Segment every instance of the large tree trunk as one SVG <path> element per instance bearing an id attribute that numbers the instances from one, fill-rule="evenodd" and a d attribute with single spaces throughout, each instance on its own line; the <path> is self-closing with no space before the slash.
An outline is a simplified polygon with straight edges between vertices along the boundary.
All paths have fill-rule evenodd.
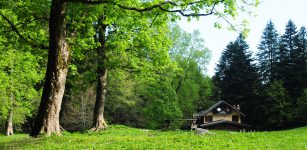
<path id="1" fill-rule="evenodd" d="M 106 25 L 102 23 L 102 20 L 100 20 L 98 29 L 99 35 L 99 41 L 101 45 L 101 47 L 97 48 L 98 57 L 97 74 L 97 78 L 98 82 L 96 94 L 96 100 L 94 109 L 93 122 L 91 130 L 93 131 L 97 131 L 105 129 L 107 125 L 104 118 L 104 109 L 106 96 L 107 84 L 107 73 L 108 71 L 105 65 L 106 59 L 106 50 L 105 46 L 106 40 Z"/>
<path id="2" fill-rule="evenodd" d="M 7 120 L 6 125 L 6 135 L 8 136 L 13 135 L 13 106 L 12 109 L 10 109 Z"/>
<path id="3" fill-rule="evenodd" d="M 39 110 L 30 135 L 35 137 L 41 134 L 45 134 L 49 135 L 53 133 L 60 134 L 59 115 L 60 110 L 63 96 L 65 88 L 65 85 L 68 68 L 69 50 L 66 41 L 65 42 L 66 37 L 65 26 L 66 28 L 65 19 L 65 2 L 62 0 L 52 0 L 49 24 L 49 43 L 48 64 L 47 68 L 44 88 Z"/>

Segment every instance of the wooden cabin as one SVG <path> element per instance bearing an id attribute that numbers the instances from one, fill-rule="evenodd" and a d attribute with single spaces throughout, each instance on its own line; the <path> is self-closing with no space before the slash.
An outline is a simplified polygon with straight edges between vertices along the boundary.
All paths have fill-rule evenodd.
<path id="1" fill-rule="evenodd" d="M 240 110 L 239 105 L 231 105 L 228 103 L 224 101 L 219 101 L 208 109 L 206 110 L 193 115 L 195 119 L 194 125 L 193 123 L 192 126 L 196 126 L 200 128 L 209 129 L 231 130 L 237 130 L 235 131 L 243 130 L 247 130 L 250 126 L 246 124 L 242 123 L 242 117 L 245 117 L 245 113 L 244 115 Z"/>

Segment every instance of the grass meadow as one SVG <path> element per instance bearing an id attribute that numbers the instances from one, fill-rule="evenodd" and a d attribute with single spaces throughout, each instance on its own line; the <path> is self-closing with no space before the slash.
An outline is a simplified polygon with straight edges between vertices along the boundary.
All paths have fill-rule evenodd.
<path id="1" fill-rule="evenodd" d="M 51 149 L 49 150 L 59 149 L 64 150 L 79 149 L 83 150 L 110 149 L 150 149 L 180 149 L 184 150 L 191 149 L 235 149 L 233 150 L 244 149 L 248 150 L 255 149 L 274 149 L 278 150 L 280 149 L 299 150 L 297 149 L 307 150 L 307 127 L 300 128 L 282 131 L 258 132 L 241 132 L 219 131 L 210 131 L 216 134 L 208 135 L 197 135 L 192 131 L 183 131 L 179 130 L 173 131 L 163 131 L 139 129 L 118 125 L 112 125 L 107 130 L 98 132 L 74 133 L 64 132 L 62 136 L 44 136 L 37 138 L 32 138 L 25 134 L 16 134 L 9 137 L 0 134 L 0 149 L 9 150 L 22 150 L 33 149 L 38 150 L 42 149 L 46 150 Z"/>

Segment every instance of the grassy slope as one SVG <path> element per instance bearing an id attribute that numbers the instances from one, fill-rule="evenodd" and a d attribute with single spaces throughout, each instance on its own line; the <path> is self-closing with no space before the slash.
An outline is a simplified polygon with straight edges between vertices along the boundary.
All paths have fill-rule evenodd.
<path id="1" fill-rule="evenodd" d="M 284 131 L 268 132 L 248 132 L 244 133 L 223 131 L 214 131 L 216 135 L 194 135 L 193 132 L 185 131 L 172 131 L 164 132 L 152 130 L 147 131 L 145 130 L 130 128 L 123 126 L 111 126 L 108 130 L 96 133 L 86 133 L 82 134 L 78 133 L 66 133 L 62 136 L 55 136 L 36 138 L 31 138 L 26 135 L 21 134 L 10 137 L 0 136 L 0 149 L 80 149 L 307 149 L 307 127 Z"/>

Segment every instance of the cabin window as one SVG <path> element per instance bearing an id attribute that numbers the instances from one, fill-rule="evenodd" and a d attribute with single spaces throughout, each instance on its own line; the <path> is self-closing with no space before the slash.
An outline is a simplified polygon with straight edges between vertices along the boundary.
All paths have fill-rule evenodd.
<path id="1" fill-rule="evenodd" d="M 205 116 L 205 122 L 209 122 L 213 121 L 213 116 Z"/>
<path id="2" fill-rule="evenodd" d="M 239 116 L 237 115 L 232 115 L 232 121 L 237 122 L 239 122 Z"/>

